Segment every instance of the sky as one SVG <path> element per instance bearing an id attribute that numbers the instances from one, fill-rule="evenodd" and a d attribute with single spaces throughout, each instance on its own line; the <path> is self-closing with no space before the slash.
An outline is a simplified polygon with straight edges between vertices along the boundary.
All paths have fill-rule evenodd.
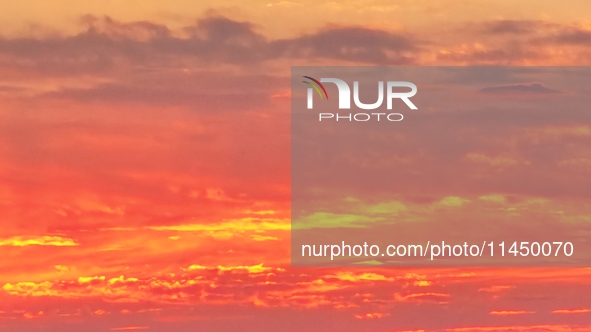
<path id="1" fill-rule="evenodd" d="M 0 11 L 0 234 L 0 331 L 424 331 L 591 331 L 590 274 L 589 268 L 293 268 L 290 264 L 290 67 L 308 65 L 551 65 L 584 66 L 591 62 L 591 4 L 587 1 L 443 1 L 215 1 L 11 1 Z M 526 209 L 535 215 L 562 211 L 566 222 L 589 222 L 588 191 L 582 186 L 589 178 L 591 125 L 584 118 L 577 124 L 532 123 L 523 131 L 486 132 L 487 144 L 474 146 L 462 159 L 465 169 L 482 174 L 528 174 L 528 162 L 556 162 L 571 183 L 580 184 L 574 194 L 542 190 L 524 195 L 517 190 L 467 199 L 503 209 Z M 431 202 L 468 192 L 459 184 L 430 193 Z M 533 148 L 542 141 L 554 158 L 526 154 L 523 147 Z"/>

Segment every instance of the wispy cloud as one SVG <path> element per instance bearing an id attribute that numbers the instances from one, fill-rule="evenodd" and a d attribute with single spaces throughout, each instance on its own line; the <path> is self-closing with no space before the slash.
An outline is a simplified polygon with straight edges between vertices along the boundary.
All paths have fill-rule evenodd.
<path id="1" fill-rule="evenodd" d="M 76 246 L 80 245 L 76 241 L 72 239 L 59 236 L 15 236 L 10 238 L 4 239 L 0 239 L 0 246 L 16 246 L 18 247 L 29 246 Z"/>

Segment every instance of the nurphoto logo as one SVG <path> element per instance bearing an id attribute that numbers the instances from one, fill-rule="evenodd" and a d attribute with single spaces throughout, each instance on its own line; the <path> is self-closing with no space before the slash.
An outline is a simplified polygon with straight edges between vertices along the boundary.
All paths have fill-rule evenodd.
<path id="1" fill-rule="evenodd" d="M 338 109 L 351 109 L 351 90 L 348 84 L 343 80 L 336 78 L 320 78 L 320 81 L 309 76 L 302 76 L 310 81 L 302 81 L 310 86 L 307 91 L 307 109 L 313 109 L 314 103 L 314 93 L 315 91 L 322 101 L 324 99 L 328 100 L 328 93 L 322 83 L 334 83 L 338 90 Z M 386 101 L 388 110 L 392 109 L 394 99 L 399 99 L 403 101 L 409 109 L 414 110 L 418 109 L 410 99 L 417 93 L 417 89 L 416 85 L 410 82 L 398 81 L 386 81 Z M 343 120 L 364 122 L 373 119 L 380 121 L 383 119 L 390 121 L 400 121 L 405 117 L 400 113 L 348 113 L 347 115 L 336 113 L 319 113 L 319 121 L 333 119 L 336 121 Z M 359 81 L 353 81 L 353 100 L 356 107 L 365 110 L 374 110 L 378 108 L 383 104 L 384 98 L 384 81 L 378 81 L 378 94 L 377 101 L 371 104 L 361 103 L 359 96 Z M 395 91 L 395 88 L 410 88 L 410 91 L 404 92 Z"/>

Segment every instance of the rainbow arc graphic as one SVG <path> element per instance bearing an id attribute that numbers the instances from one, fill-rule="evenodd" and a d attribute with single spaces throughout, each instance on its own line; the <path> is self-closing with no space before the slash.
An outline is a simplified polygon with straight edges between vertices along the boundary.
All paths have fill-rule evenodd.
<path id="1" fill-rule="evenodd" d="M 322 84 L 317 80 L 311 77 L 307 76 L 301 76 L 313 82 L 305 81 L 301 81 L 311 86 L 317 92 L 321 99 L 324 99 L 325 96 L 328 101 L 328 95 L 326 90 Z"/>

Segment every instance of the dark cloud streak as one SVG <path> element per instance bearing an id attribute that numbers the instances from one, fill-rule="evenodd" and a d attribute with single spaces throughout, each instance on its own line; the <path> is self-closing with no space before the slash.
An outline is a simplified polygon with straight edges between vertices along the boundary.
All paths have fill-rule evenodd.
<path id="1" fill-rule="evenodd" d="M 503 86 L 490 87 L 484 88 L 478 91 L 485 93 L 508 94 L 518 93 L 516 94 L 543 94 L 541 95 L 550 94 L 554 94 L 561 93 L 560 91 L 552 89 L 546 87 L 542 84 L 538 83 L 527 83 L 523 84 L 518 84 Z"/>
<path id="2" fill-rule="evenodd" d="M 486 33 L 493 34 L 498 34 L 502 35 L 509 34 L 528 34 L 537 31 L 541 27 L 547 25 L 544 23 L 539 21 L 519 20 L 497 20 L 499 21 L 484 22 L 482 31 Z"/>
<path id="3" fill-rule="evenodd" d="M 99 19 L 92 17 L 85 17 L 84 22 L 89 25 L 88 29 L 78 35 L 45 39 L 22 38 L 12 39 L 0 39 L 0 51 L 5 63 L 33 64 L 43 68 L 61 69 L 63 71 L 83 72 L 104 70 L 120 61 L 127 61 L 133 64 L 165 64 L 173 57 L 195 59 L 207 62 L 245 65 L 282 58 L 303 58 L 307 59 L 322 58 L 374 64 L 404 64 L 411 63 L 413 59 L 401 54 L 408 51 L 418 51 L 415 43 L 407 37 L 383 31 L 357 27 L 332 28 L 290 39 L 270 40 L 255 31 L 252 23 L 235 21 L 222 17 L 211 17 L 200 20 L 194 25 L 185 28 L 186 37 L 177 37 L 168 27 L 148 22 L 121 23 L 108 18 Z"/>

